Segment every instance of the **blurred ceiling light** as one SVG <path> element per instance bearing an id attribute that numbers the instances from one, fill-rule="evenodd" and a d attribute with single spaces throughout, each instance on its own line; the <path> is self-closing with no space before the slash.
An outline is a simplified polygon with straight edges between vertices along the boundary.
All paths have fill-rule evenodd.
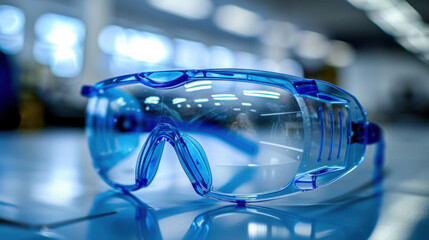
<path id="1" fill-rule="evenodd" d="M 53 61 L 50 66 L 52 73 L 57 76 L 67 78 L 76 76 L 81 72 L 82 64 L 80 64 L 78 59 L 81 59 L 77 56 L 78 52 L 71 50 L 73 49 L 62 48 L 55 52 L 53 56 Z"/>
<path id="2" fill-rule="evenodd" d="M 348 0 L 351 4 L 357 8 L 365 10 L 373 10 L 388 7 L 393 5 L 400 1 L 404 1 L 402 0 Z"/>
<path id="3" fill-rule="evenodd" d="M 214 17 L 214 21 L 217 26 L 222 29 L 228 32 L 241 36 L 245 37 L 249 37 L 259 35 L 263 27 L 263 19 L 259 14 L 237 6 L 235 5 L 223 5 L 218 8 L 215 13 Z"/>
<path id="4" fill-rule="evenodd" d="M 330 43 L 330 47 L 328 55 L 326 59 L 326 63 L 332 66 L 337 67 L 344 67 L 348 66 L 354 62 L 355 58 L 356 55 L 353 47 L 349 44 L 345 42 L 336 40 L 332 40 Z"/>
<path id="5" fill-rule="evenodd" d="M 146 32 L 140 32 L 132 30 L 130 31 L 127 48 L 127 53 L 130 58 L 135 60 L 153 64 L 159 64 L 164 63 L 168 61 L 171 55 L 171 51 L 172 47 L 169 39 L 163 36 Z"/>
<path id="6" fill-rule="evenodd" d="M 185 68 L 205 68 L 207 65 L 209 60 L 209 56 L 207 47 L 201 43 L 182 39 L 176 39 L 174 40 L 176 48 L 175 52 L 174 65 L 178 67 Z"/>
<path id="7" fill-rule="evenodd" d="M 395 37 L 397 42 L 409 51 L 418 54 L 419 58 L 422 59 L 420 54 L 429 51 L 429 28 L 420 15 L 409 3 L 404 0 L 347 0 L 355 7 L 365 10 L 369 18 L 385 32 Z"/>
<path id="8" fill-rule="evenodd" d="M 51 13 L 48 13 L 41 16 L 36 20 L 35 29 L 37 39 L 35 42 L 33 52 L 36 61 L 42 64 L 49 65 L 52 73 L 56 76 L 60 77 L 71 78 L 78 76 L 82 70 L 83 58 L 83 43 L 85 36 L 85 25 L 79 19 Z"/>
<path id="9" fill-rule="evenodd" d="M 25 17 L 23 12 L 18 8 L 12 6 L 4 5 L 0 7 L 0 49 L 7 54 L 15 54 L 21 51 L 23 47 L 24 41 L 24 33 Z"/>
<path id="10" fill-rule="evenodd" d="M 48 13 L 43 15 L 38 18 L 35 24 L 35 31 L 38 39 L 54 45 L 68 47 L 72 47 L 77 45 L 82 42 L 85 37 L 85 27 L 82 21 L 78 19 L 61 15 L 50 13 Z"/>
<path id="11" fill-rule="evenodd" d="M 387 33 L 397 36 L 405 35 L 410 34 L 415 34 L 422 30 L 422 19 L 418 12 L 410 5 L 406 2 L 400 2 L 387 8 L 382 9 L 374 11 L 368 13 L 368 17 L 376 24 Z"/>
<path id="12" fill-rule="evenodd" d="M 210 63 L 208 67 L 211 68 L 232 68 L 234 65 L 234 56 L 232 52 L 228 49 L 224 47 L 218 46 L 212 46 L 210 49 Z"/>
<path id="13" fill-rule="evenodd" d="M 114 55 L 112 54 L 122 55 L 126 55 L 127 51 L 127 37 L 125 29 L 119 26 L 114 25 L 110 25 L 103 28 L 100 32 L 98 36 L 98 44 L 100 48 L 104 53 Z"/>
<path id="14" fill-rule="evenodd" d="M 238 68 L 248 69 L 252 69 L 256 68 L 256 57 L 254 54 L 246 52 L 236 52 L 235 55 L 235 67 Z"/>
<path id="15" fill-rule="evenodd" d="M 264 32 L 261 36 L 261 41 L 267 45 L 280 47 L 284 48 L 288 48 L 294 45 L 296 40 L 296 35 L 298 30 L 296 26 L 288 22 L 280 21 L 266 20 L 264 26 Z"/>
<path id="16" fill-rule="evenodd" d="M 286 74 L 303 77 L 304 73 L 303 67 L 300 63 L 295 60 L 291 59 L 284 59 L 279 63 L 280 67 L 279 72 Z"/>
<path id="17" fill-rule="evenodd" d="M 304 31 L 299 33 L 297 44 L 295 50 L 298 56 L 309 59 L 321 59 L 327 56 L 329 49 L 329 43 L 326 37 L 322 34 L 310 31 Z"/>
<path id="18" fill-rule="evenodd" d="M 0 19 L 3 21 L 0 21 L 0 34 L 11 35 L 13 35 L 19 33 L 23 29 L 25 21 L 25 17 L 23 11 L 15 7 L 6 5 L 2 5 L 4 6 L 0 6 Z"/>
<path id="19" fill-rule="evenodd" d="M 193 20 L 204 19 L 208 17 L 211 13 L 213 9 L 213 3 L 209 0 L 183 0 L 179 1 L 175 0 L 148 0 L 149 4 L 158 9 L 178 16 Z"/>

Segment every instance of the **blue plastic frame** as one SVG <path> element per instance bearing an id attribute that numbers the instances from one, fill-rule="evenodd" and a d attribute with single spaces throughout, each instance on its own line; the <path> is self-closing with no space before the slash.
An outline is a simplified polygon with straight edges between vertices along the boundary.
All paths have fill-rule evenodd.
<path id="1" fill-rule="evenodd" d="M 237 69 L 204 69 L 202 70 L 180 70 L 136 73 L 108 79 L 91 86 L 82 86 L 81 95 L 91 97 L 101 94 L 107 89 L 126 84 L 143 84 L 152 88 L 164 89 L 173 88 L 192 82 L 202 80 L 224 80 L 250 82 L 273 86 L 285 89 L 295 95 L 306 118 L 306 124 L 311 127 L 304 129 L 307 144 L 304 149 L 304 156 L 299 170 L 293 181 L 282 188 L 272 192 L 249 195 L 229 195 L 211 191 L 211 171 L 200 145 L 189 136 L 185 135 L 167 123 L 159 123 L 152 131 L 143 148 L 137 161 L 136 182 L 132 185 L 120 185 L 110 181 L 100 170 L 99 175 L 111 186 L 127 191 L 133 191 L 149 185 L 153 179 L 159 164 L 165 141 L 170 142 L 174 147 L 181 163 L 195 190 L 200 196 L 243 204 L 247 202 L 264 201 L 279 198 L 289 194 L 311 190 L 331 183 L 344 176 L 360 164 L 363 159 L 367 144 L 378 143 L 378 147 L 375 162 L 377 177 L 382 173 L 384 145 L 381 129 L 376 125 L 367 121 L 366 113 L 355 97 L 351 94 L 332 84 L 318 80 L 311 80 L 294 76 L 269 72 Z M 347 142 L 340 142 L 340 149 L 342 144 L 347 144 L 347 150 L 343 155 L 345 167 L 339 167 L 331 162 L 331 158 L 340 158 L 340 150 L 338 150 L 338 156 L 333 156 L 333 115 L 338 114 L 341 120 L 342 115 L 341 108 L 335 113 L 331 110 L 325 115 L 324 108 L 326 104 L 337 105 L 350 112 L 351 119 L 347 119 L 347 132 L 339 131 L 341 137 L 346 133 Z M 311 122 L 307 108 L 308 105 L 313 106 L 318 112 L 320 123 Z M 320 128 L 320 147 L 314 149 L 309 142 L 314 141 L 314 128 Z M 323 160 L 325 135 L 330 141 L 328 158 Z M 330 117 L 331 126 L 331 132 L 325 131 L 324 115 Z"/>

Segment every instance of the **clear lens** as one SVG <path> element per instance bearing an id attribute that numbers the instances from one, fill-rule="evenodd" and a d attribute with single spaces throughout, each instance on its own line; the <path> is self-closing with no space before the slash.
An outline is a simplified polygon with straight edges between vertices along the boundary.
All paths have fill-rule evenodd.
<path id="1" fill-rule="evenodd" d="M 139 101 L 127 92 L 120 89 L 110 88 L 99 95 L 90 99 L 87 109 L 87 133 L 89 141 L 90 149 L 94 162 L 95 167 L 103 178 L 116 184 L 127 185 L 131 185 L 135 183 L 135 168 L 136 162 L 139 152 L 139 146 L 142 146 L 145 138 L 138 130 L 138 125 L 142 118 L 143 114 Z"/>
<path id="2" fill-rule="evenodd" d="M 259 84 L 235 81 L 198 81 L 170 89 L 155 89 L 139 84 L 126 85 L 106 90 L 93 101 L 94 109 L 88 118 L 91 146 L 96 166 L 103 172 L 110 172 L 106 176 L 112 181 L 123 184 L 132 184 L 135 178 L 134 173 L 138 153 L 149 132 L 159 123 L 168 123 L 184 134 L 192 136 L 203 148 L 210 166 L 212 177 L 212 190 L 218 193 L 235 195 L 271 192 L 283 188 L 294 178 L 303 155 L 304 135 L 302 113 L 293 94 L 282 88 Z M 98 114 L 102 109 L 107 109 L 105 116 Z M 120 174 L 129 174 L 124 179 Z"/>

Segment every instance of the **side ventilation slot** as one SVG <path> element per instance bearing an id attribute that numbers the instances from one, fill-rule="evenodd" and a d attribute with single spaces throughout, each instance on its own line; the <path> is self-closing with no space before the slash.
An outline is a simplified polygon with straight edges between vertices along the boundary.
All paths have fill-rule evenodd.
<path id="1" fill-rule="evenodd" d="M 334 143 L 334 127 L 335 129 L 334 123 L 334 119 L 332 110 L 329 110 L 330 124 L 330 144 L 328 158 L 327 160 L 330 161 L 332 158 L 332 154 Z"/>
<path id="2" fill-rule="evenodd" d="M 339 142 L 337 154 L 337 160 L 341 159 L 340 158 L 341 151 L 342 147 L 343 133 L 343 124 L 342 113 L 341 109 L 338 109 L 339 125 Z"/>
<path id="3" fill-rule="evenodd" d="M 349 102 L 341 99 L 332 99 L 328 100 L 323 98 L 316 99 L 310 96 L 303 97 L 305 105 L 308 109 L 308 113 L 311 126 L 309 137 L 311 141 L 308 145 L 308 160 L 305 164 L 301 164 L 295 179 L 295 186 L 304 191 L 313 189 L 333 181 L 339 176 L 343 175 L 347 170 L 349 158 L 350 145 L 348 143 L 351 134 L 350 107 Z"/>
<path id="4" fill-rule="evenodd" d="M 319 106 L 318 111 L 320 122 L 320 130 L 321 136 L 320 143 L 320 147 L 317 161 L 321 163 L 323 151 L 324 146 L 325 130 L 324 117 L 323 108 Z"/>
<path id="5" fill-rule="evenodd" d="M 317 163 L 318 162 L 337 160 L 340 160 L 343 148 L 344 134 L 343 112 L 342 109 L 335 109 L 325 110 L 322 106 L 318 106 L 318 120 L 320 127 L 320 145 L 318 151 Z"/>

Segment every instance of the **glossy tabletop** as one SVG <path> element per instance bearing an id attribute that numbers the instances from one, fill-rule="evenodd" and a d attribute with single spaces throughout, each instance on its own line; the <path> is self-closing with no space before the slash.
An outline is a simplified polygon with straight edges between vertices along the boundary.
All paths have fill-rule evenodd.
<path id="1" fill-rule="evenodd" d="M 383 179 L 373 178 L 373 159 L 375 147 L 369 146 L 364 162 L 354 171 L 342 179 L 328 186 L 278 200 L 242 206 L 203 198 L 195 193 L 172 149 L 167 146 L 157 175 L 152 185 L 131 195 L 113 190 L 101 181 L 93 169 L 84 131 L 80 129 L 49 129 L 26 132 L 22 131 L 0 132 L 0 239 L 207 239 L 401 239 L 429 239 L 429 125 L 419 123 L 405 124 L 384 125 L 386 144 L 386 155 Z"/>

